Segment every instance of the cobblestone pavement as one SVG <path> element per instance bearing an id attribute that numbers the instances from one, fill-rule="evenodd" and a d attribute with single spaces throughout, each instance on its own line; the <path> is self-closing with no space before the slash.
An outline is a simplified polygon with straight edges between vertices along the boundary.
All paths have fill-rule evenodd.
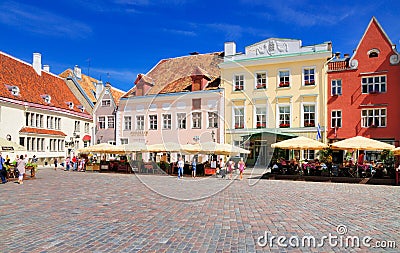
<path id="1" fill-rule="evenodd" d="M 56 171 L 49 168 L 41 168 L 35 180 L 26 180 L 22 186 L 12 182 L 0 186 L 1 252 L 270 252 L 370 252 L 398 252 L 400 244 L 400 187 L 360 185 L 246 179 L 242 181 L 216 178 L 184 178 L 179 180 L 174 177 L 154 175 L 141 176 L 122 174 L 91 173 Z M 287 237 L 283 244 L 301 245 L 303 236 L 314 236 L 317 240 L 330 234 L 338 236 L 342 232 L 342 238 L 350 236 L 362 238 L 369 235 L 372 239 L 371 245 L 383 240 L 396 242 L 397 249 L 368 248 L 364 246 L 360 248 L 333 246 L 326 241 L 322 247 L 278 247 L 277 236 Z M 301 241 L 296 244 L 296 236 Z M 267 246 L 264 239 L 267 233 Z"/>

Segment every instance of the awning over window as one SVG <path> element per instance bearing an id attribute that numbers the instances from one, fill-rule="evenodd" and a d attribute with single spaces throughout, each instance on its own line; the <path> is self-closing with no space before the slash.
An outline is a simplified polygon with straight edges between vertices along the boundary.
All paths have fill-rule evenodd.
<path id="1" fill-rule="evenodd" d="M 84 141 L 90 141 L 91 140 L 91 136 L 90 135 L 86 135 L 81 139 Z"/>

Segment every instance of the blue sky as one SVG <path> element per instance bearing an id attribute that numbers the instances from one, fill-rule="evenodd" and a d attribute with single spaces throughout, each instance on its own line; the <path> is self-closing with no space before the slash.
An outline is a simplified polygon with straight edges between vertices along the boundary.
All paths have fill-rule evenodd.
<path id="1" fill-rule="evenodd" d="M 333 51 L 352 54 L 372 16 L 376 17 L 392 41 L 398 46 L 400 38 L 400 1 L 396 0 L 333 1 L 329 4 L 322 1 L 292 0 L 280 1 L 256 0 L 225 1 L 193 0 L 154 0 L 123 0 L 13 1 L 0 1 L 0 50 L 28 62 L 32 63 L 32 52 L 42 53 L 42 64 L 49 64 L 52 72 L 57 74 L 78 64 L 84 73 L 104 81 L 109 81 L 112 85 L 125 91 L 131 88 L 138 73 L 146 73 L 161 59 L 182 56 L 194 51 L 202 53 L 222 51 L 224 42 L 236 41 L 238 51 L 244 51 L 244 47 L 271 37 L 301 39 L 304 45 L 316 44 L 327 41 L 333 41 Z"/>

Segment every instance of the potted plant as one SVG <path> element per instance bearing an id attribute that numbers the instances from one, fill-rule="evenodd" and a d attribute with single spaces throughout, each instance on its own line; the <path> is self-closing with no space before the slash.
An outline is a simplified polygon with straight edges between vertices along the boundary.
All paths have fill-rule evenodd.
<path id="1" fill-rule="evenodd" d="M 266 85 L 264 84 L 257 84 L 256 88 L 259 89 L 265 89 L 266 87 Z"/>
<path id="2" fill-rule="evenodd" d="M 305 122 L 304 125 L 306 127 L 315 127 L 315 123 L 313 122 Z"/>
<path id="3" fill-rule="evenodd" d="M 281 128 L 289 128 L 290 126 L 290 124 L 288 123 L 280 123 L 279 126 Z"/>
<path id="4" fill-rule="evenodd" d="M 306 80 L 304 84 L 307 86 L 310 85 L 315 85 L 315 81 L 313 80 Z"/>
<path id="5" fill-rule="evenodd" d="M 289 87 L 290 83 L 288 82 L 280 82 L 279 85 L 279 87 Z"/>
<path id="6" fill-rule="evenodd" d="M 266 126 L 266 124 L 264 123 L 257 123 L 256 127 L 259 128 L 265 128 Z"/>

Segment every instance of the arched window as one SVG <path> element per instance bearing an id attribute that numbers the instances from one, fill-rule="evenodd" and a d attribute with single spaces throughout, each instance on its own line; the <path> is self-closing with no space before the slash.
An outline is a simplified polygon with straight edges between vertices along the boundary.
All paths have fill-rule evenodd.
<path id="1" fill-rule="evenodd" d="M 374 48 L 374 49 L 369 50 L 367 54 L 368 54 L 369 58 L 374 58 L 379 56 L 380 51 L 378 49 Z"/>

